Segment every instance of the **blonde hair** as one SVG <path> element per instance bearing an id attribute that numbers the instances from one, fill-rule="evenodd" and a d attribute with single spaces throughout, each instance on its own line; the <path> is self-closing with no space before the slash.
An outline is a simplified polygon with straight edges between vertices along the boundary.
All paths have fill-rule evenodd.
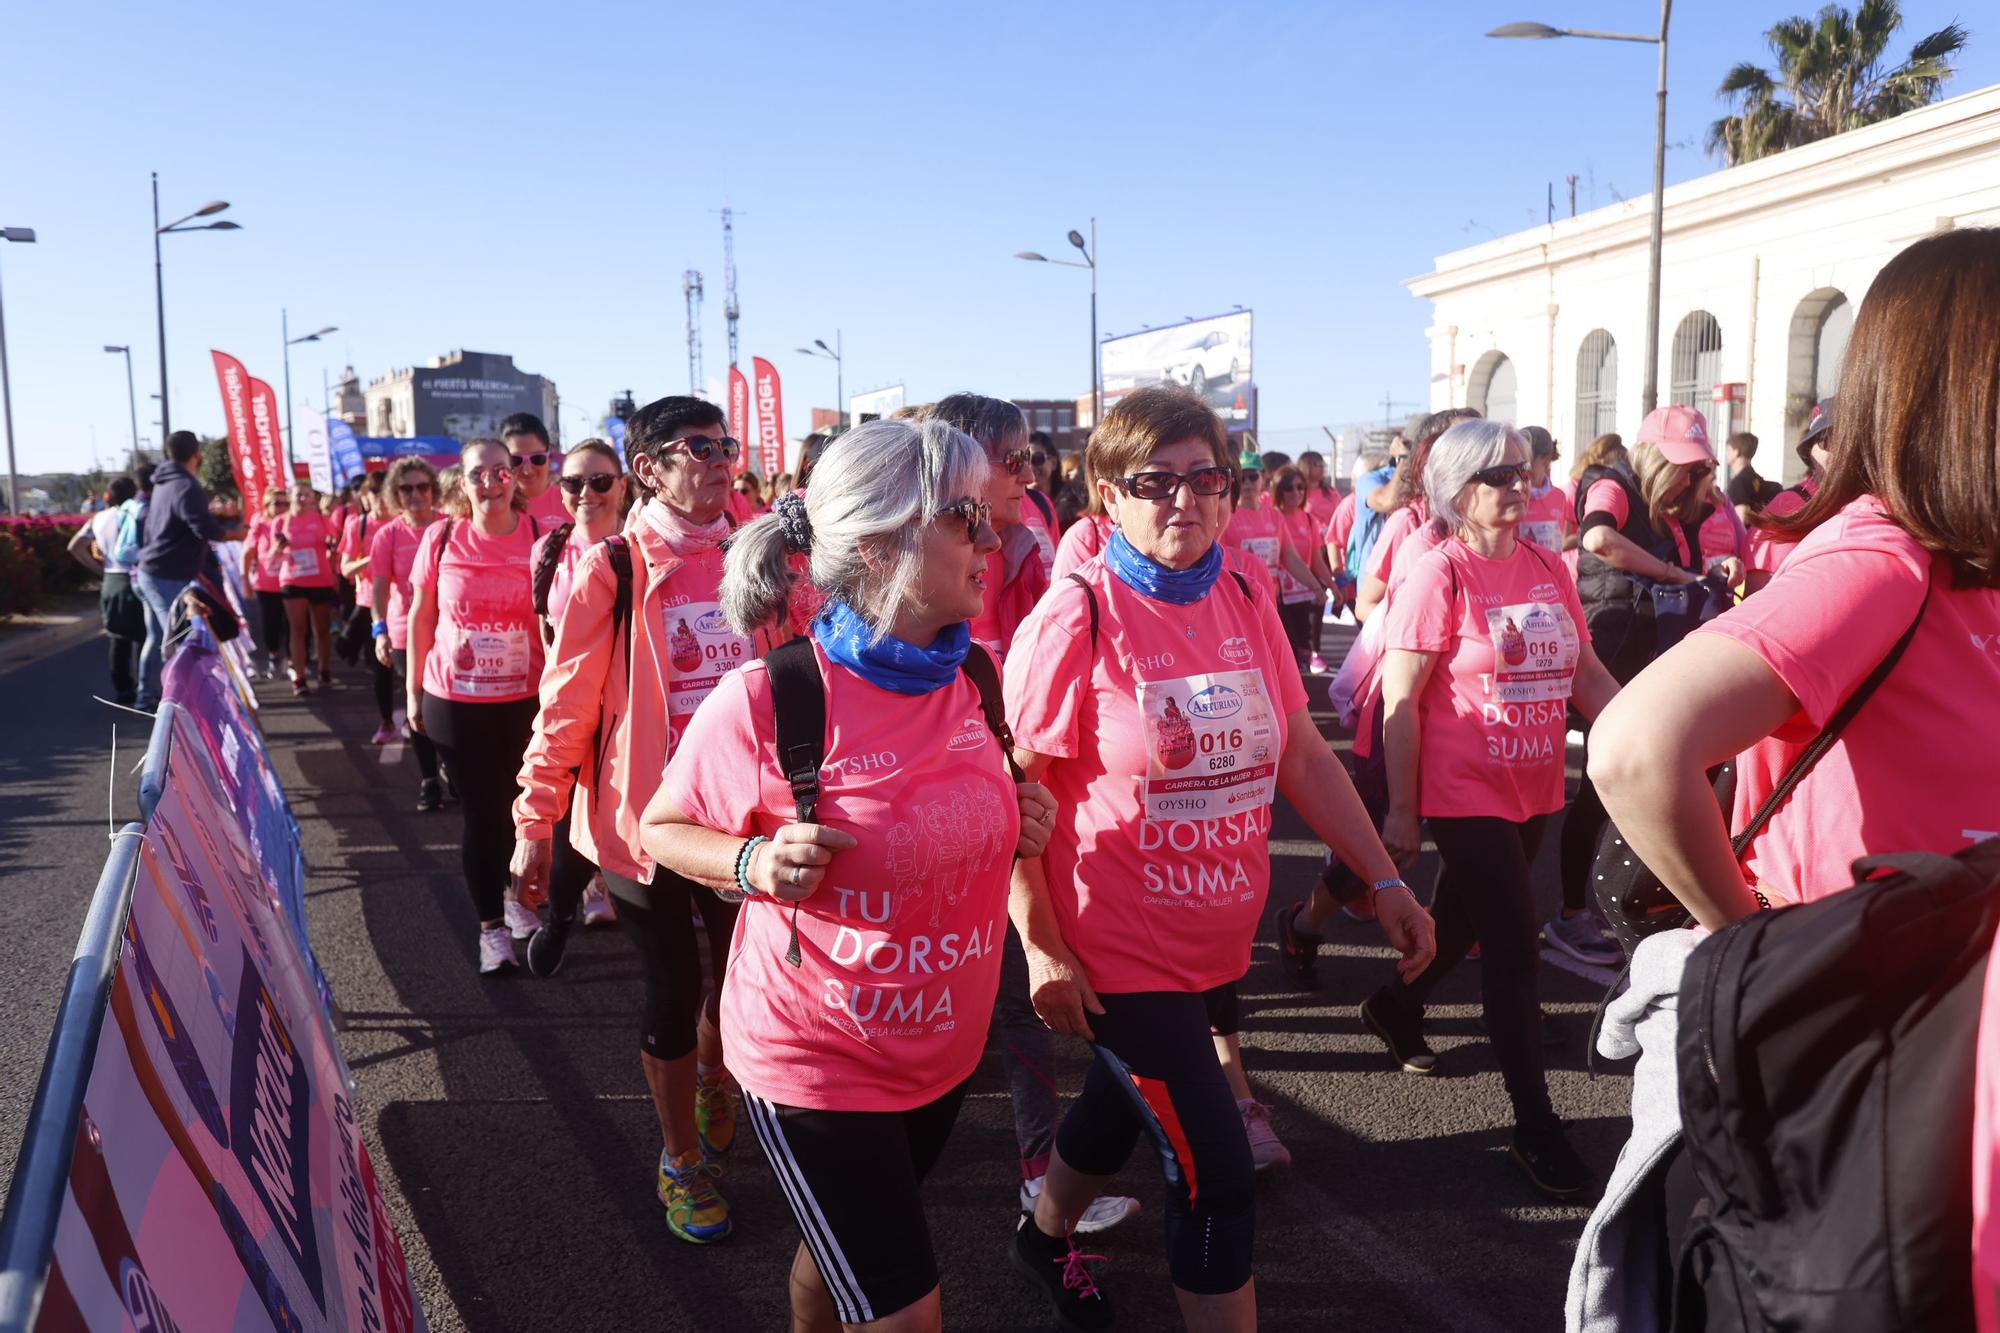
<path id="1" fill-rule="evenodd" d="M 1629 462 L 1629 456 L 1621 436 L 1616 433 L 1605 433 L 1594 438 L 1578 452 L 1571 469 L 1571 478 L 1573 482 L 1580 480 L 1584 472 L 1592 467 L 1612 467 Z"/>
<path id="2" fill-rule="evenodd" d="M 1685 465 L 1670 462 L 1655 444 L 1641 439 L 1631 448 L 1630 455 L 1634 476 L 1646 504 L 1651 524 L 1655 531 L 1667 532 L 1669 519 L 1684 524 L 1694 521 L 1698 514 L 1699 489 L 1688 476 Z M 1682 488 L 1674 494 L 1677 483 Z"/>
<path id="3" fill-rule="evenodd" d="M 497 449 L 506 461 L 511 474 L 511 450 L 502 440 L 490 437 L 479 437 L 465 441 L 460 452 L 460 463 L 454 470 L 457 474 L 447 512 L 456 519 L 471 519 L 474 508 L 471 488 L 467 481 L 466 462 L 473 454 Z M 526 513 L 529 501 L 515 478 L 510 499 L 510 508 L 517 513 Z"/>
<path id="4" fill-rule="evenodd" d="M 396 460 L 388 470 L 382 492 L 384 507 L 391 518 L 404 512 L 400 487 L 411 473 L 420 472 L 431 480 L 433 492 L 433 508 L 440 508 L 443 500 L 441 482 L 436 469 L 426 458 L 416 455 L 407 455 Z"/>

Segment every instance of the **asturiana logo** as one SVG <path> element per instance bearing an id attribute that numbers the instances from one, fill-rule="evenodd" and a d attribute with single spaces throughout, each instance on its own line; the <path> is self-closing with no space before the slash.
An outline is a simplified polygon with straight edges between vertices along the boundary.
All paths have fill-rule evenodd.
<path id="1" fill-rule="evenodd" d="M 729 634 L 730 631 L 725 618 L 719 609 L 712 609 L 698 616 L 694 626 L 699 633 L 712 636 Z"/>
<path id="2" fill-rule="evenodd" d="M 1537 584 L 1529 590 L 1529 599 L 1536 602 L 1553 602 L 1559 597 L 1557 586 L 1551 583 Z"/>
<path id="3" fill-rule="evenodd" d="M 978 748 L 985 743 L 987 736 L 987 728 L 982 718 L 976 717 L 966 720 L 947 743 L 947 749 L 956 752 L 960 752 Z"/>
<path id="4" fill-rule="evenodd" d="M 1196 693 L 1188 702 L 1187 711 L 1194 716 L 1206 719 L 1221 719 L 1234 715 L 1242 709 L 1242 699 L 1237 691 L 1225 685 L 1217 684 Z"/>
<path id="5" fill-rule="evenodd" d="M 1247 639 L 1237 635 L 1222 642 L 1218 650 L 1220 655 L 1224 660 L 1236 665 L 1245 665 L 1253 658 L 1253 651 Z"/>

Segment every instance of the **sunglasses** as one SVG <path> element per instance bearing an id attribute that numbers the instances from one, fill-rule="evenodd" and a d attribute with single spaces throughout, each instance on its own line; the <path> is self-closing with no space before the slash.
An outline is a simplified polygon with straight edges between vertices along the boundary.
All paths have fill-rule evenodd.
<path id="1" fill-rule="evenodd" d="M 593 493 L 601 495 L 609 493 L 618 480 L 617 474 L 597 473 L 589 476 L 563 476 L 558 479 L 558 483 L 566 493 L 572 497 L 579 497 L 587 486 Z"/>
<path id="2" fill-rule="evenodd" d="M 988 502 L 967 497 L 942 507 L 933 515 L 933 519 L 953 518 L 963 523 L 968 542 L 975 541 L 979 528 L 990 523 L 991 506 Z"/>
<path id="3" fill-rule="evenodd" d="M 1688 476 L 1690 481 L 1700 480 L 1712 476 L 1716 470 L 1716 465 L 1711 461 L 1690 466 Z"/>
<path id="4" fill-rule="evenodd" d="M 1031 457 L 1030 451 L 1024 448 L 1010 451 L 1000 456 L 997 461 L 1002 470 L 1009 476 L 1018 476 L 1029 464 Z"/>
<path id="5" fill-rule="evenodd" d="M 402 483 L 397 486 L 397 491 L 403 495 L 417 495 L 429 493 L 433 488 L 431 482 Z"/>
<path id="6" fill-rule="evenodd" d="M 1211 466 L 1184 474 L 1161 470 L 1137 473 L 1113 479 L 1114 483 L 1134 498 L 1151 501 L 1165 500 L 1175 495 L 1184 483 L 1195 496 L 1217 496 L 1229 492 L 1231 479 L 1229 469 Z"/>
<path id="7" fill-rule="evenodd" d="M 1472 480 L 1493 489 L 1508 489 L 1516 486 L 1530 475 L 1529 465 L 1522 463 L 1499 465 L 1484 469 L 1473 474 Z"/>
<path id="8" fill-rule="evenodd" d="M 1277 494 L 1285 494 L 1295 492 L 1302 492 L 1305 488 L 1302 482 L 1287 482 L 1276 487 Z"/>
<path id="9" fill-rule="evenodd" d="M 1047 465 L 1049 457 L 1046 453 L 1039 451 L 1034 451 L 1031 456 L 1031 461 L 1035 467 L 1040 468 Z"/>
<path id="10" fill-rule="evenodd" d="M 530 465 L 538 467 L 546 465 L 551 455 L 545 451 L 524 455 L 515 454 L 511 456 L 513 466 L 517 468 Z"/>
<path id="11" fill-rule="evenodd" d="M 1253 469 L 1241 470 L 1240 476 L 1244 483 L 1261 483 L 1263 474 L 1261 470 Z"/>
<path id="12" fill-rule="evenodd" d="M 690 436 L 674 442 L 685 447 L 686 455 L 696 462 L 708 462 L 719 449 L 724 460 L 733 461 L 739 454 L 742 444 L 732 437 L 713 438 L 704 436 Z"/>
<path id="13" fill-rule="evenodd" d="M 512 479 L 512 470 L 498 464 L 470 469 L 465 474 L 465 478 L 471 485 L 498 485 Z"/>

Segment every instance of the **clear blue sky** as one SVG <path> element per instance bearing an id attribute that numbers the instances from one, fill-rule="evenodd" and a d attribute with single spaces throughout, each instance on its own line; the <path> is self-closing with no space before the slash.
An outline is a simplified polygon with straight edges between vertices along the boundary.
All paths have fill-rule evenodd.
<path id="1" fill-rule="evenodd" d="M 1086 275 L 1012 259 L 1018 249 L 1065 253 L 1064 232 L 1099 219 L 1102 330 L 1253 307 L 1265 428 L 1345 424 L 1425 391 L 1428 308 L 1399 285 L 1445 252 L 1543 220 L 1546 186 L 1576 172 L 1584 208 L 1649 188 L 1653 52 L 1618 42 L 1490 42 L 1480 33 L 1508 19 L 1644 30 L 1658 10 L 1630 0 L 1453 0 L 1449 3 L 886 5 L 787 4 L 141 5 L 21 5 L 7 18 L 7 122 L 0 136 L 0 224 L 37 227 L 39 245 L 0 247 L 22 471 L 77 469 L 122 458 L 128 435 L 123 364 L 103 344 L 133 345 L 145 436 L 156 376 L 147 172 L 158 169 L 168 217 L 223 197 L 246 230 L 166 238 L 174 424 L 219 434 L 223 416 L 206 349 L 224 348 L 279 385 L 281 306 L 299 329 L 339 325 L 328 344 L 294 349 L 294 392 L 316 400 L 323 372 L 351 360 L 365 380 L 458 347 L 506 352 L 559 385 L 567 435 L 625 387 L 644 398 L 686 390 L 681 271 L 696 266 L 708 279 L 704 343 L 711 378 L 726 367 L 719 206 L 736 207 L 743 350 L 779 364 L 789 434 L 803 433 L 811 405 L 834 405 L 834 370 L 791 349 L 844 330 L 848 391 L 904 381 L 914 401 L 961 387 L 1009 397 L 1073 395 L 1088 388 Z M 1715 169 L 1700 147 L 1719 79 L 1736 59 L 1768 59 L 1761 32 L 1808 0 L 1681 0 L 1674 23 L 1669 182 Z M 1979 6 L 1907 0 L 1907 41 L 1958 16 L 1975 29 L 1952 93 L 2000 82 L 2000 27 L 1980 32 Z"/>

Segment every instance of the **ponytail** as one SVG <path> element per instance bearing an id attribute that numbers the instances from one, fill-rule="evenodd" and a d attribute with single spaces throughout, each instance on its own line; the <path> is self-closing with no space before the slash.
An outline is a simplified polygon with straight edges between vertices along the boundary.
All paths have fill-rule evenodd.
<path id="1" fill-rule="evenodd" d="M 721 609 L 732 630 L 747 637 L 778 622 L 788 610 L 792 576 L 791 553 L 781 518 L 773 512 L 759 517 L 735 531 L 726 546 L 720 592 Z"/>

